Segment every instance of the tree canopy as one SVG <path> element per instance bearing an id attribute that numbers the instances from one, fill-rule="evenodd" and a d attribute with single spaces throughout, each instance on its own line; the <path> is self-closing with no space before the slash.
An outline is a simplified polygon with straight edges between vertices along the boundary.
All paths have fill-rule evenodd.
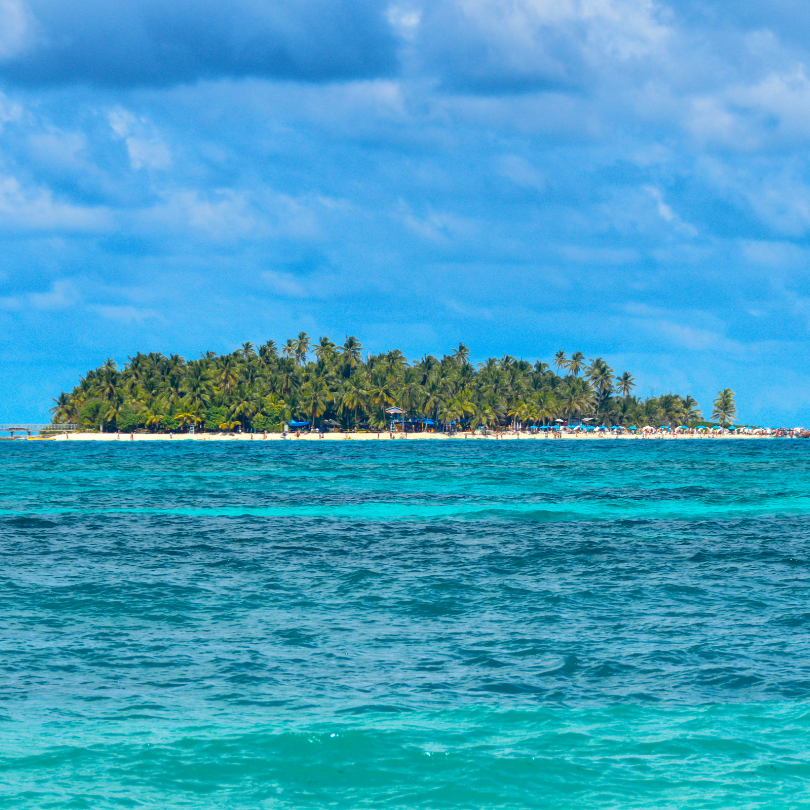
<path id="1" fill-rule="evenodd" d="M 402 408 L 410 425 L 435 427 L 460 426 L 467 428 L 550 424 L 557 420 L 589 419 L 593 425 L 677 425 L 703 419 L 694 398 L 673 393 L 642 399 L 632 394 L 636 381 L 628 371 L 618 376 L 602 357 L 587 360 L 581 352 L 556 352 L 552 367 L 541 361 L 533 363 L 507 356 L 472 365 L 464 343 L 440 359 L 429 354 L 412 363 L 399 350 L 364 356 L 360 340 L 350 335 L 341 346 L 324 337 L 314 342 L 303 332 L 280 347 L 271 339 L 257 348 L 248 341 L 232 354 L 203 353 L 199 359 L 187 361 L 175 354 L 135 354 L 121 370 L 112 358 L 88 373 L 71 392 L 64 392 L 54 401 L 53 422 L 76 422 L 82 429 L 119 430 L 181 430 L 193 426 L 207 430 L 279 430 L 282 424 L 297 421 L 319 426 L 383 429 L 391 423 L 390 407 Z"/>

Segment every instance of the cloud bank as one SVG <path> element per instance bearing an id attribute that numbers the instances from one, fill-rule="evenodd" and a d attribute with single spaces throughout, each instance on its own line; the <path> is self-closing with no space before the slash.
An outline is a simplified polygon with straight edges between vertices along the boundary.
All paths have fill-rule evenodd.
<path id="1" fill-rule="evenodd" d="M 797 3 L 653 2 L 649 0 L 397 0 L 387 3 L 308 0 L 284 4 L 124 1 L 120 3 L 0 0 L 0 325 L 0 373 L 38 375 L 7 417 L 43 415 L 49 397 L 113 353 L 120 360 L 137 350 L 226 351 L 241 342 L 299 333 L 360 336 L 371 350 L 397 345 L 414 356 L 465 341 L 475 353 L 548 358 L 559 348 L 606 356 L 617 371 L 632 370 L 646 393 L 674 389 L 694 394 L 705 405 L 720 387 L 734 387 L 749 419 L 810 423 L 809 375 L 800 360 L 810 350 L 810 159 L 809 11 Z"/>

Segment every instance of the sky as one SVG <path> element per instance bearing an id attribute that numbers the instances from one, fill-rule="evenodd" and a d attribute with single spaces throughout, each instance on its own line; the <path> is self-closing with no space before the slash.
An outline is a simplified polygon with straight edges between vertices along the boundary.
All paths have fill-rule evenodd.
<path id="1" fill-rule="evenodd" d="M 179 353 L 187 359 L 305 333 L 341 342 L 352 333 L 372 352 L 401 348 L 409 358 L 448 353 L 463 340 L 475 361 L 506 355 L 550 362 L 557 349 L 605 358 L 616 371 L 634 373 L 640 395 L 692 394 L 708 414 L 719 389 L 732 387 L 743 422 L 810 425 L 810 5 L 793 0 L 654 2 L 650 0 L 284 0 L 173 0 L 0 0 L 0 421 L 45 421 L 53 399 L 111 356 L 121 365 L 137 351 Z"/>

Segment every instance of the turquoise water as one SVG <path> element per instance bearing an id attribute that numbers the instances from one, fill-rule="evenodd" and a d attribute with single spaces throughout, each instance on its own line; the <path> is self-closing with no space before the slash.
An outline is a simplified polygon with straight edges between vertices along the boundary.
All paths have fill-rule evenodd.
<path id="1" fill-rule="evenodd" d="M 774 442 L 170 444 L 2 443 L 0 456 L 0 808 L 482 808 L 810 807 L 810 441 Z"/>

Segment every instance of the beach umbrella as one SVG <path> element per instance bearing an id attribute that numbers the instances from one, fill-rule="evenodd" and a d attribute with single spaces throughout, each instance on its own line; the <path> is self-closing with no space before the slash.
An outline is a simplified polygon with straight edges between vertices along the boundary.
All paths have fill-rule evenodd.
<path id="1" fill-rule="evenodd" d="M 638 430 L 638 427 L 636 426 L 631 426 L 627 429 L 632 430 Z"/>

